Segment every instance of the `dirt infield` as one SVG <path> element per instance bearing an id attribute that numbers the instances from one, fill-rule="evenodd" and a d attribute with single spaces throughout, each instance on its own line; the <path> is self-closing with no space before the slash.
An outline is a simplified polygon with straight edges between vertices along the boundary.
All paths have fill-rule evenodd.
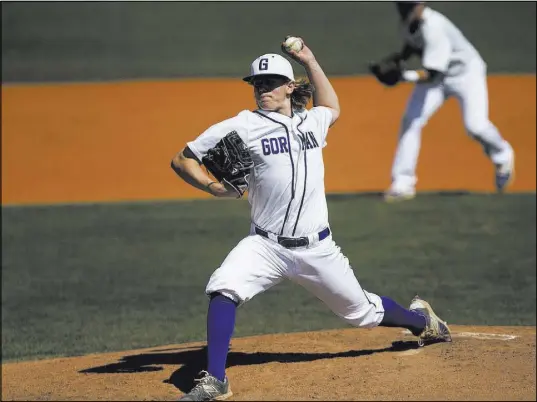
<path id="1" fill-rule="evenodd" d="M 378 328 L 370 330 L 350 329 L 303 333 L 271 335 L 234 339 L 228 359 L 228 373 L 234 394 L 231 400 L 536 400 L 535 327 L 479 327 L 453 326 L 454 339 L 452 343 L 432 345 L 417 349 L 415 339 L 397 329 Z M 192 386 L 192 376 L 204 367 L 205 353 L 200 343 L 115 353 L 29 362 L 2 364 L 2 383 L 3 400 L 175 400 Z"/>
<path id="2" fill-rule="evenodd" d="M 190 187 L 177 178 L 168 166 L 173 155 L 208 126 L 253 106 L 252 89 L 239 80 L 194 80 L 190 81 L 52 85 L 2 86 L 2 204 L 11 204 L 195 198 L 209 197 L 203 193 Z M 411 86 L 406 84 L 394 89 L 383 88 L 369 77 L 333 79 L 342 107 L 342 116 L 329 135 L 326 151 L 326 187 L 328 192 L 382 191 L 389 185 L 391 165 L 399 123 Z M 493 191 L 492 167 L 477 144 L 468 138 L 463 129 L 461 115 L 455 100 L 450 100 L 433 118 L 424 130 L 423 145 L 418 171 L 418 190 L 465 190 Z M 536 75 L 521 76 L 490 76 L 489 81 L 491 118 L 517 151 L 517 177 L 511 191 L 535 191 L 536 177 Z"/>

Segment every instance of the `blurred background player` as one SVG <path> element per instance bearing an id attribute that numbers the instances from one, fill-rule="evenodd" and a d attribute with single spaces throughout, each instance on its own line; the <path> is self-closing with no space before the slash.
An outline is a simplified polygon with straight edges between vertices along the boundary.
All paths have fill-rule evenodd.
<path id="1" fill-rule="evenodd" d="M 425 5 L 425 2 L 402 2 L 395 2 L 400 18 L 401 32 L 404 42 L 402 51 L 387 58 L 398 62 L 405 61 L 415 54 L 421 58 L 422 69 L 401 71 L 401 81 L 416 83 L 407 105 L 400 129 L 398 143 L 392 169 L 392 185 L 385 193 L 385 201 L 407 200 L 414 197 L 417 179 L 416 169 L 421 143 L 421 131 L 431 117 L 449 97 L 454 96 L 460 105 L 466 130 L 470 136 L 481 144 L 485 153 L 495 166 L 495 185 L 498 192 L 502 192 L 509 184 L 514 174 L 514 152 L 510 144 L 504 139 L 489 118 L 487 78 L 487 66 L 479 53 L 454 24 L 442 14 Z"/>

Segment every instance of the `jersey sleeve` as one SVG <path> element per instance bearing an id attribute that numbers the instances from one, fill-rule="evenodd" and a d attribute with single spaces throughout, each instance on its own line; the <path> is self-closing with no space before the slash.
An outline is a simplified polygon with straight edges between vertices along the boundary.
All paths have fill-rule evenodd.
<path id="1" fill-rule="evenodd" d="M 423 37 L 424 43 L 422 59 L 422 64 L 424 68 L 431 70 L 435 70 L 443 73 L 447 73 L 451 52 L 451 46 L 449 38 L 441 26 L 427 25 L 423 30 Z"/>
<path id="2" fill-rule="evenodd" d="M 333 117 L 331 109 L 323 106 L 317 106 L 309 109 L 309 115 L 315 119 L 318 128 L 318 132 L 320 136 L 320 142 L 322 147 L 327 146 L 326 139 L 328 132 Z"/>
<path id="3" fill-rule="evenodd" d="M 208 150 L 215 146 L 220 140 L 232 131 L 236 131 L 244 142 L 248 144 L 247 123 L 244 114 L 240 114 L 236 116 L 213 125 L 207 129 L 194 140 L 186 143 L 187 145 L 200 162 L 203 157 L 207 154 Z"/>

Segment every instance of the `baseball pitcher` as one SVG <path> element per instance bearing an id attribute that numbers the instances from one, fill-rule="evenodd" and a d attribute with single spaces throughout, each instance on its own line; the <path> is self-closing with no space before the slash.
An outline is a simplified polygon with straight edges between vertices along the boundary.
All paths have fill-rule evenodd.
<path id="1" fill-rule="evenodd" d="M 431 117 L 449 97 L 454 96 L 460 105 L 466 130 L 470 136 L 481 144 L 485 153 L 491 160 L 495 168 L 495 184 L 498 192 L 503 192 L 512 180 L 514 173 L 514 152 L 509 143 L 503 139 L 498 130 L 489 119 L 487 79 L 487 66 L 478 52 L 455 25 L 442 14 L 426 6 L 425 2 L 399 1 L 396 4 L 401 23 L 401 33 L 404 43 L 402 51 L 389 56 L 380 62 L 370 64 L 370 72 L 384 85 L 393 86 L 400 82 L 416 83 L 414 90 L 408 102 L 400 129 L 398 144 L 392 168 L 392 185 L 385 194 L 386 201 L 392 201 L 410 199 L 415 196 L 416 176 L 416 169 L 421 143 L 421 131 Z M 404 61 L 409 59 L 413 54 L 420 57 L 423 70 L 405 70 Z"/>
<path id="2" fill-rule="evenodd" d="M 332 238 L 325 195 L 323 151 L 329 129 L 338 120 L 340 109 L 337 94 L 312 52 L 300 38 L 288 38 L 282 45 L 282 50 L 305 68 L 309 80 L 296 80 L 291 63 L 279 54 L 264 54 L 253 61 L 245 81 L 252 86 L 257 108 L 244 111 L 207 129 L 173 158 L 171 167 L 186 182 L 217 197 L 241 197 L 247 190 L 251 211 L 251 228 L 210 277 L 205 291 L 209 298 L 207 325 L 208 363 L 192 390 L 181 399 L 187 401 L 225 400 L 233 394 L 225 371 L 228 351 L 234 328 L 237 308 L 286 278 L 304 287 L 327 305 L 334 313 L 353 326 L 364 328 L 380 326 L 408 328 L 417 338 L 420 345 L 433 341 L 452 341 L 447 323 L 437 317 L 427 302 L 416 296 L 407 310 L 391 299 L 368 292 L 361 287 L 348 260 Z M 216 180 L 212 179 L 201 166 L 203 164 Z M 313 96 L 313 108 L 305 108 Z"/>

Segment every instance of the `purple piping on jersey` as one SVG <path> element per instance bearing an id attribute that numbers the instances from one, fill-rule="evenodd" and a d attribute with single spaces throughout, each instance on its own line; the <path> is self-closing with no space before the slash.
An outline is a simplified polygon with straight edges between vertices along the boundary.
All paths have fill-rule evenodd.
<path id="1" fill-rule="evenodd" d="M 297 130 L 303 135 L 304 139 L 304 166 L 305 170 L 304 185 L 303 193 L 298 212 L 295 224 L 293 229 L 292 236 L 296 235 L 295 234 L 300 215 L 302 209 L 305 196 L 307 179 L 307 161 L 306 154 L 307 156 L 306 135 L 299 128 L 306 119 L 307 115 L 303 120 L 300 116 L 298 117 L 302 120 L 301 121 L 297 126 Z"/>
<path id="2" fill-rule="evenodd" d="M 292 155 L 290 137 L 288 129 L 286 125 L 261 113 L 257 111 L 253 112 L 257 114 L 268 119 L 273 122 L 283 126 L 286 132 L 288 143 L 289 149 L 289 153 L 291 164 L 292 170 L 292 174 L 291 191 L 292 189 L 291 199 L 288 204 L 284 220 L 280 233 L 280 235 L 283 235 L 283 231 L 288 218 L 289 213 L 291 204 L 295 197 L 294 175 L 295 175 L 294 163 Z"/>

